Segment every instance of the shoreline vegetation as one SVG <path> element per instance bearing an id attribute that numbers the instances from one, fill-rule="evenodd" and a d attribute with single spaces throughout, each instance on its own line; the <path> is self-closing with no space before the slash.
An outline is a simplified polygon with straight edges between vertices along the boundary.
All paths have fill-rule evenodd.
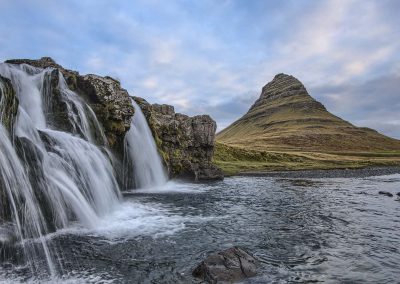
<path id="1" fill-rule="evenodd" d="M 298 171 L 331 170 L 361 169 L 380 168 L 396 168 L 400 169 L 400 151 L 353 152 L 319 152 L 315 151 L 277 150 L 258 150 L 235 146 L 227 145 L 216 141 L 213 162 L 224 171 L 225 176 L 244 175 L 268 175 L 272 173 L 278 173 Z"/>

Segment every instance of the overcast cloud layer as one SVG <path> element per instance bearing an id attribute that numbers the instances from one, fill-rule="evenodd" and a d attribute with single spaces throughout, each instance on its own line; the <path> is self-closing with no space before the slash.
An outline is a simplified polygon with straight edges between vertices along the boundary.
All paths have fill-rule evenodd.
<path id="1" fill-rule="evenodd" d="M 152 0 L 134 1 L 83 0 L 69 1 L 40 0 L 36 1 L 0 0 L 0 61 L 15 58 L 38 58 L 49 55 L 66 68 L 77 70 L 81 73 L 93 73 L 117 77 L 131 94 L 143 97 L 152 103 L 165 103 L 174 105 L 177 111 L 193 115 L 208 112 L 217 122 L 220 130 L 244 114 L 259 95 L 260 89 L 278 73 L 292 74 L 304 83 L 312 96 L 324 103 L 331 112 L 357 125 L 375 128 L 385 134 L 400 138 L 400 1 L 394 0 L 279 1 L 216 1 L 156 1 Z"/>

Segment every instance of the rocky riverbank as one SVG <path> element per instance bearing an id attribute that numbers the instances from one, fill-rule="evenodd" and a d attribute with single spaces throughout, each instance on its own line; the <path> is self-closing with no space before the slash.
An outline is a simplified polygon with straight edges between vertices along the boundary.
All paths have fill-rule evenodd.
<path id="1" fill-rule="evenodd" d="M 309 170 L 287 171 L 268 171 L 250 172 L 252 171 L 236 173 L 239 176 L 258 176 L 271 177 L 294 178 L 359 178 L 373 176 L 382 176 L 387 175 L 396 174 L 400 173 L 400 167 L 373 167 L 371 168 L 349 169 L 340 169 L 318 170 Z"/>

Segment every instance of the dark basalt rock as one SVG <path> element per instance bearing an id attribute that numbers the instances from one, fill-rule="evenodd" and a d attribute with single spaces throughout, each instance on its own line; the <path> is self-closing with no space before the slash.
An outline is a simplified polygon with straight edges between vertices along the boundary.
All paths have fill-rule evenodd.
<path id="1" fill-rule="evenodd" d="M 393 197 L 393 194 L 389 192 L 383 191 L 379 191 L 378 193 L 382 195 L 388 196 L 389 197 Z"/>
<path id="2" fill-rule="evenodd" d="M 175 112 L 173 106 L 155 104 L 151 105 L 142 98 L 134 97 L 135 100 L 141 108 L 147 119 L 159 150 L 172 178 L 182 178 L 196 181 L 215 180 L 219 180 L 223 179 L 223 174 L 221 170 L 212 163 L 212 159 L 214 151 L 214 146 L 216 126 L 216 122 L 208 115 L 200 115 L 192 117 Z"/>
<path id="3" fill-rule="evenodd" d="M 209 256 L 200 264 L 195 268 L 192 274 L 194 277 L 199 278 L 209 283 L 231 283 L 240 281 L 246 278 L 255 276 L 257 273 L 256 261 L 252 256 L 243 250 L 237 247 L 234 247 Z"/>
<path id="4" fill-rule="evenodd" d="M 46 74 L 44 81 L 44 90 L 45 94 L 44 105 L 46 120 L 50 128 L 58 129 L 62 131 L 74 133 L 74 128 L 73 124 L 69 120 L 67 103 L 63 100 L 63 96 L 59 87 L 59 83 L 61 78 L 60 74 L 59 69 L 53 69 Z"/>
<path id="5" fill-rule="evenodd" d="M 80 76 L 77 79 L 77 88 L 79 93 L 84 96 L 91 106 L 100 122 L 101 122 L 104 128 L 106 137 L 111 148 L 116 149 L 120 152 L 122 148 L 124 137 L 127 131 L 129 131 L 134 111 L 128 92 L 120 86 L 120 82 L 108 76 L 104 77 L 96 76 L 98 75 L 88 74 L 90 75 Z"/>
<path id="6" fill-rule="evenodd" d="M 4 125 L 7 130 L 12 134 L 12 132 L 18 109 L 18 104 L 19 104 L 18 100 L 16 96 L 10 80 L 0 75 L 0 123 Z"/>

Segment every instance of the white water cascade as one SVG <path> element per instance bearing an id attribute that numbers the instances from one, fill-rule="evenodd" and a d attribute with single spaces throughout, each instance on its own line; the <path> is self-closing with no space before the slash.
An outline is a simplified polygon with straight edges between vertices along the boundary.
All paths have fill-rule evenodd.
<path id="1" fill-rule="evenodd" d="M 7 223 L 2 225 L 2 240 L 3 244 L 9 242 L 15 235 L 23 250 L 32 271 L 36 269 L 35 265 L 38 261 L 38 246 L 31 242 L 32 239 L 39 239 L 41 248 L 44 253 L 50 273 L 54 275 L 55 271 L 51 254 L 43 235 L 47 232 L 46 225 L 41 211 L 36 199 L 28 177 L 9 139 L 6 129 L 0 123 L 0 189 L 2 187 L 6 196 L 0 196 L 1 216 L 11 215 L 11 220 L 14 233 L 7 229 Z"/>
<path id="2" fill-rule="evenodd" d="M 135 110 L 134 119 L 133 117 L 131 127 L 125 138 L 125 151 L 127 156 L 129 157 L 133 164 L 134 174 L 134 178 L 137 188 L 149 188 L 164 185 L 167 181 L 167 176 L 164 170 L 160 156 L 158 152 L 157 147 L 146 119 L 138 104 L 132 99 L 132 104 Z"/>
<path id="3" fill-rule="evenodd" d="M 18 114 L 15 127 L 15 138 L 18 146 L 12 145 L 4 128 L 0 127 L 0 172 L 4 190 L 8 196 L 16 234 L 25 248 L 24 243 L 41 241 L 42 247 L 48 263 L 47 267 L 52 275 L 56 274 L 54 267 L 55 260 L 46 243 L 43 236 L 47 231 L 47 226 L 53 230 L 64 228 L 77 221 L 82 225 L 89 228 L 95 227 L 100 217 L 106 215 L 120 203 L 120 192 L 112 166 L 105 152 L 106 140 L 99 123 L 90 107 L 68 88 L 60 71 L 50 68 L 42 69 L 23 64 L 19 66 L 1 63 L 0 68 L 0 75 L 10 79 L 19 101 Z M 69 125 L 71 134 L 58 128 L 57 121 L 51 116 L 54 97 L 52 89 L 54 80 L 58 80 L 59 99 L 66 107 Z M 40 254 L 24 250 L 29 263 L 36 263 L 32 257 Z M 20 159 L 14 151 L 15 146 L 20 153 Z M 29 168 L 29 173 L 24 171 Z"/>

